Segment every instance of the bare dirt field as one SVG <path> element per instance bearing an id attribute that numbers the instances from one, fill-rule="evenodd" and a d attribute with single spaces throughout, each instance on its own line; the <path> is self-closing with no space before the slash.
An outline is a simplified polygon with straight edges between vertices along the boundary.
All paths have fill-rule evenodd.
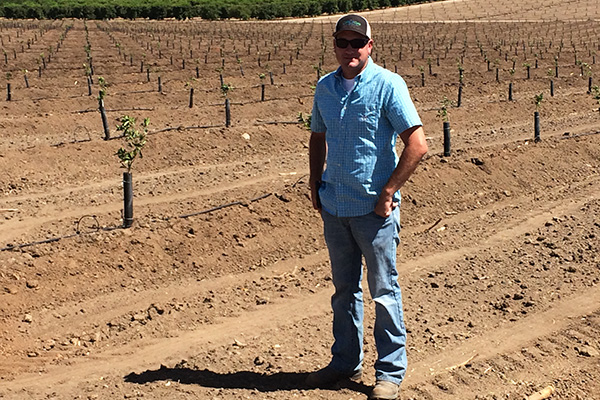
<path id="1" fill-rule="evenodd" d="M 311 390 L 302 383 L 307 373 L 328 363 L 331 342 L 330 277 L 321 221 L 308 200 L 308 132 L 297 117 L 310 115 L 316 77 L 336 68 L 331 47 L 332 18 L 289 22 L 115 21 L 0 21 L 4 58 L 0 54 L 0 86 L 11 85 L 11 99 L 0 102 L 0 399 L 366 399 L 373 381 L 373 338 L 366 334 L 366 373 L 361 382 L 348 382 L 330 390 Z M 372 12 L 376 62 L 404 76 L 425 125 L 431 151 L 403 191 L 401 244 L 398 265 L 409 334 L 409 367 L 401 399 L 522 399 L 552 385 L 555 399 L 600 399 L 600 104 L 588 90 L 589 77 L 598 85 L 600 42 L 599 8 L 592 1 L 489 2 L 464 0 Z M 135 224 L 121 230 L 123 201 L 120 165 L 115 153 L 123 143 L 115 128 L 122 114 L 151 120 L 145 155 L 133 165 Z M 455 103 L 447 108 L 452 130 L 451 156 L 443 157 L 442 120 L 438 117 L 444 96 Z M 105 101 L 112 140 L 105 140 L 97 102 L 99 76 L 109 84 Z M 226 128 L 219 73 L 230 86 L 231 126 Z M 541 94 L 541 142 L 533 141 L 534 96 Z M 373 303 L 366 299 L 366 332 L 373 328 Z M 92 58 L 92 95 L 88 91 L 86 72 Z M 462 71 L 461 107 L 457 103 Z"/>

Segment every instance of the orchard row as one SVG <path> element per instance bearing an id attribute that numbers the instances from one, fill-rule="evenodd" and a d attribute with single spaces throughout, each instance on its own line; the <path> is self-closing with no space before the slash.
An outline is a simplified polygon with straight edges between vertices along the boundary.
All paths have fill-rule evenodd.
<path id="1" fill-rule="evenodd" d="M 263 123 L 296 123 L 304 123 L 310 111 L 311 99 L 317 79 L 337 67 L 332 48 L 333 21 L 276 22 L 154 21 L 100 21 L 63 20 L 50 22 L 2 21 L 0 36 L 4 57 L 0 64 L 7 89 L 10 119 L 4 122 L 7 128 L 13 127 L 16 135 L 25 129 L 16 117 L 23 112 L 20 104 L 29 104 L 34 111 L 40 102 L 48 102 L 48 109 L 80 114 L 79 125 L 49 136 L 57 142 L 75 136 L 74 131 L 92 132 L 94 137 L 109 137 L 119 112 L 151 111 L 161 107 L 173 107 L 173 119 L 152 121 L 152 130 L 167 129 L 178 121 L 177 126 L 250 126 Z M 458 107 L 475 112 L 488 103 L 504 108 L 507 102 L 518 102 L 521 109 L 532 112 L 540 106 L 539 94 L 543 93 L 544 103 L 567 104 L 572 96 L 586 96 L 593 107 L 598 72 L 597 54 L 600 49 L 598 26 L 590 21 L 524 24 L 508 22 L 408 23 L 374 22 L 374 61 L 404 77 L 425 119 L 431 121 L 451 115 L 461 116 Z M 108 117 L 98 118 L 98 100 L 102 100 Z M 492 130 L 497 121 L 488 121 L 482 113 L 482 125 Z M 72 98 L 80 98 L 75 110 L 72 105 Z M 226 110 L 226 99 L 231 109 Z"/>

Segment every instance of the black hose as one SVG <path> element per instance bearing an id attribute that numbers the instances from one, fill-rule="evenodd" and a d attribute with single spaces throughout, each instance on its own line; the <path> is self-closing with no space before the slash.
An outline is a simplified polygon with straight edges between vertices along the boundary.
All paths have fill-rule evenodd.
<path id="1" fill-rule="evenodd" d="M 122 226 L 110 227 L 100 227 L 99 223 L 95 215 L 83 215 L 76 223 L 76 233 L 52 238 L 48 239 L 15 245 L 9 245 L 3 248 L 0 248 L 0 251 L 9 251 L 37 245 L 57 242 L 63 239 L 66 239 L 87 234 L 95 233 L 101 230 L 104 231 L 110 231 L 124 228 Z M 175 217 L 168 217 L 163 220 L 167 221 L 174 218 L 186 218 L 211 212 L 236 205 L 245 204 L 241 201 L 237 201 L 222 205 L 205 210 L 193 213 L 182 215 Z M 85 218 L 92 218 L 95 222 L 94 230 L 87 232 L 81 232 L 79 228 L 81 223 Z M 255 202 L 271 196 L 274 193 L 268 193 L 249 200 L 248 202 Z"/>

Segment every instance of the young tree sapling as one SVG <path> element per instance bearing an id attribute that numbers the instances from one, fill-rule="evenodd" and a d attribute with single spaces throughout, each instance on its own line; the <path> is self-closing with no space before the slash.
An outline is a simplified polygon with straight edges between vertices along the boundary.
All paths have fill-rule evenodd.
<path id="1" fill-rule="evenodd" d="M 142 151 L 147 141 L 147 128 L 149 124 L 149 118 L 144 119 L 141 130 L 136 129 L 136 118 L 125 115 L 120 118 L 121 124 L 117 126 L 117 131 L 123 132 L 123 137 L 125 141 L 125 147 L 119 148 L 116 154 L 121 162 L 121 166 L 127 170 L 123 175 L 124 200 L 123 227 L 128 228 L 133 224 L 133 187 L 131 171 L 132 166 L 137 157 L 142 158 L 143 156 Z"/>

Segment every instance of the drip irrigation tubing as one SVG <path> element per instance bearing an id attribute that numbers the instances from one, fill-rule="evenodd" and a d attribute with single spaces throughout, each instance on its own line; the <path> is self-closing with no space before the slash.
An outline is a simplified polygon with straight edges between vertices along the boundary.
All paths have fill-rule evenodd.
<path id="1" fill-rule="evenodd" d="M 281 124 L 284 125 L 296 125 L 303 124 L 303 122 L 299 121 L 267 121 L 257 120 L 254 125 L 256 126 L 263 125 L 277 125 Z"/>
<path id="2" fill-rule="evenodd" d="M 158 130 L 154 131 L 148 132 L 148 135 L 151 135 L 164 132 L 173 131 L 179 131 L 197 129 L 203 129 L 216 128 L 226 126 L 223 124 L 218 124 L 216 125 L 192 126 L 186 126 L 188 127 L 183 126 L 171 127 Z"/>
<path id="3" fill-rule="evenodd" d="M 208 129 L 213 128 L 224 127 L 224 124 L 219 124 L 217 125 L 191 126 L 185 126 L 171 127 L 147 132 L 147 135 L 152 135 L 165 132 L 174 131 L 181 131 L 199 129 Z M 56 143 L 49 145 L 52 147 L 60 147 L 69 144 L 76 144 L 88 142 L 92 141 L 92 139 L 82 139 L 80 140 L 75 140 L 68 142 L 62 142 Z M 124 135 L 120 135 L 116 136 L 112 136 L 106 140 L 114 140 L 124 138 Z M 34 148 L 35 146 L 29 147 Z"/>
<path id="4" fill-rule="evenodd" d="M 86 139 L 75 139 L 71 141 L 67 142 L 61 142 L 49 145 L 52 147 L 59 147 L 63 146 L 67 144 L 76 144 L 88 142 L 92 141 L 91 137 Z"/>
<path id="5" fill-rule="evenodd" d="M 24 243 L 16 245 L 9 245 L 0 249 L 0 251 L 7 251 L 18 250 L 26 247 L 57 242 L 63 239 L 67 239 L 83 235 L 95 233 L 102 231 L 111 231 L 119 229 L 127 229 L 122 226 L 108 227 L 101 227 L 95 215 L 83 215 L 76 223 L 76 232 L 72 234 L 55 237 L 43 240 Z M 221 205 L 197 212 L 181 215 L 174 217 L 167 217 L 162 220 L 166 221 L 178 218 L 187 218 L 220 210 L 232 206 L 246 204 L 262 200 L 274 194 L 271 192 L 246 201 L 237 201 Z M 86 232 L 81 232 L 80 229 L 81 222 L 87 218 L 92 218 L 96 224 L 90 228 L 94 230 Z"/>
<path id="6" fill-rule="evenodd" d="M 170 217 L 164 219 L 167 221 L 174 218 L 186 218 L 190 217 L 204 214 L 208 213 L 236 205 L 241 205 L 258 201 L 273 195 L 273 193 L 268 193 L 252 199 L 251 199 L 246 202 L 241 201 L 237 201 L 218 206 L 212 208 L 197 212 L 188 214 L 181 215 L 176 217 Z"/>
<path id="7" fill-rule="evenodd" d="M 115 230 L 121 227 L 100 227 L 99 223 L 95 215 L 83 215 L 76 223 L 76 232 L 72 234 L 55 237 L 43 240 L 24 243 L 16 245 L 9 245 L 3 248 L 0 248 L 0 251 L 6 251 L 22 249 L 23 248 L 37 245 L 57 242 L 63 239 L 66 239 L 87 234 L 95 233 L 101 230 L 104 231 L 110 231 Z M 80 232 L 80 225 L 82 221 L 87 218 L 92 218 L 96 224 L 92 227 L 93 231 L 85 232 Z"/>
<path id="8" fill-rule="evenodd" d="M 156 109 L 152 108 L 144 108 L 132 107 L 134 108 L 114 109 L 107 109 L 104 111 L 109 112 L 120 112 L 139 111 L 153 111 Z M 84 110 L 72 111 L 71 114 L 76 114 L 93 113 L 98 111 L 97 107 L 96 109 L 88 109 Z"/>
<path id="9" fill-rule="evenodd" d="M 563 134 L 563 137 L 560 139 L 569 139 L 587 136 L 593 135 L 600 134 L 600 131 L 593 131 L 595 132 L 591 132 L 576 134 L 570 135 L 572 134 Z"/>

